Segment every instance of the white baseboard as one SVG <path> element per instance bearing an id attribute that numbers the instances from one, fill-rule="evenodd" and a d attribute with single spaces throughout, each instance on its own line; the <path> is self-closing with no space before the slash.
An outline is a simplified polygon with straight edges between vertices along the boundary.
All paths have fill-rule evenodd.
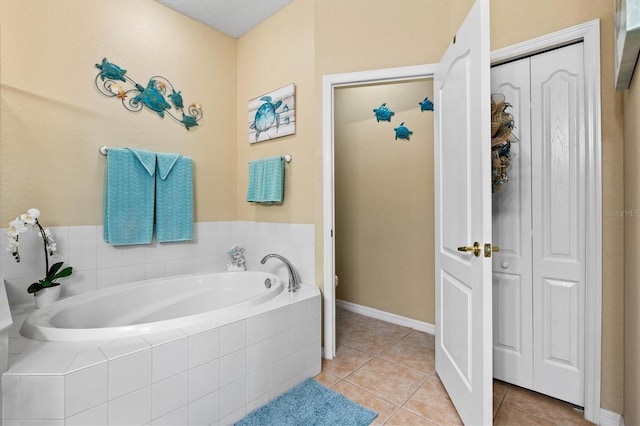
<path id="1" fill-rule="evenodd" d="M 624 420 L 621 414 L 620 414 L 607 410 L 600 408 L 600 417 L 599 426 L 624 426 Z"/>
<path id="2" fill-rule="evenodd" d="M 402 326 L 408 327 L 413 329 L 431 334 L 435 334 L 435 325 L 383 311 L 345 301 L 336 299 L 336 306 L 345 310 L 383 321 Z"/>

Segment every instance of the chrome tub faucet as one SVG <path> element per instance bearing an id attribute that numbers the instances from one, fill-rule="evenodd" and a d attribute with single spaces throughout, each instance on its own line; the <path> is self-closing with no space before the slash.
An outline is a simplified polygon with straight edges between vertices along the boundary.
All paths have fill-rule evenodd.
<path id="1" fill-rule="evenodd" d="M 287 259 L 280 255 L 276 254 L 269 254 L 263 257 L 260 263 L 265 264 L 268 259 L 274 257 L 280 260 L 288 267 L 289 271 L 289 277 L 288 292 L 294 292 L 300 288 L 300 282 L 299 278 L 292 265 Z"/>

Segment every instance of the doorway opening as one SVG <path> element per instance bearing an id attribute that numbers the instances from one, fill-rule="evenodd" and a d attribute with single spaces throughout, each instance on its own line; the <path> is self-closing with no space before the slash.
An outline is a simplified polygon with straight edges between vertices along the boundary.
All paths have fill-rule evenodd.
<path id="1" fill-rule="evenodd" d="M 585 69 L 585 103 L 587 144 L 586 149 L 586 228 L 590 230 L 585 239 L 586 249 L 586 287 L 585 358 L 584 397 L 585 419 L 599 424 L 600 413 L 601 329 L 602 273 L 602 226 L 600 218 L 602 209 L 601 158 L 600 64 L 600 27 L 598 19 L 568 29 L 500 50 L 491 53 L 491 64 L 502 63 L 560 46 L 582 41 L 585 47 L 584 65 Z M 334 227 L 334 89 L 347 85 L 370 84 L 379 82 L 428 77 L 433 75 L 436 65 L 429 65 L 387 69 L 353 73 L 327 75 L 323 77 L 323 199 L 324 311 L 324 358 L 332 359 L 335 355 L 335 257 L 333 233 Z"/>

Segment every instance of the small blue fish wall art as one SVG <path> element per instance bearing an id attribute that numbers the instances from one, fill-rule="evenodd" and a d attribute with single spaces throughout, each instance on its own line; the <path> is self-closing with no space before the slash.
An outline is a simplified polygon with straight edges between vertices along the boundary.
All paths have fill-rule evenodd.
<path id="1" fill-rule="evenodd" d="M 421 112 L 426 111 L 433 111 L 434 106 L 432 101 L 427 98 L 429 97 L 425 97 L 425 99 L 421 102 L 419 102 Z"/>
<path id="2" fill-rule="evenodd" d="M 399 127 L 395 128 L 394 127 L 395 134 L 395 138 L 396 140 L 400 139 L 404 139 L 408 140 L 410 139 L 410 135 L 414 133 L 406 127 L 404 126 L 405 122 L 402 122 Z"/>
<path id="3" fill-rule="evenodd" d="M 251 144 L 289 135 L 294 134 L 296 130 L 295 107 L 295 84 L 290 84 L 283 87 L 250 100 L 248 104 L 249 126 L 248 139 Z"/>
<path id="4" fill-rule="evenodd" d="M 375 115 L 377 122 L 384 121 L 386 121 L 391 122 L 391 118 L 395 113 L 386 106 L 386 102 L 381 104 L 378 108 L 374 108 L 373 111 Z"/>

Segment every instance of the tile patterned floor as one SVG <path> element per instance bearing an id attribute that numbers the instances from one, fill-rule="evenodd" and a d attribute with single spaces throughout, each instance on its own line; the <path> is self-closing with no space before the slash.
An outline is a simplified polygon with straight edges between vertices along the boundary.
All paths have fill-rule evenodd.
<path id="1" fill-rule="evenodd" d="M 435 371 L 434 336 L 408 328 L 388 323 L 338 308 L 336 317 L 337 353 L 333 360 L 323 360 L 322 372 L 315 379 L 358 403 L 379 413 L 372 425 L 458 425 L 462 423 Z M 494 381 L 494 425 L 591 425 L 583 417 L 582 413 L 575 410 L 569 404 L 499 381 Z"/>

